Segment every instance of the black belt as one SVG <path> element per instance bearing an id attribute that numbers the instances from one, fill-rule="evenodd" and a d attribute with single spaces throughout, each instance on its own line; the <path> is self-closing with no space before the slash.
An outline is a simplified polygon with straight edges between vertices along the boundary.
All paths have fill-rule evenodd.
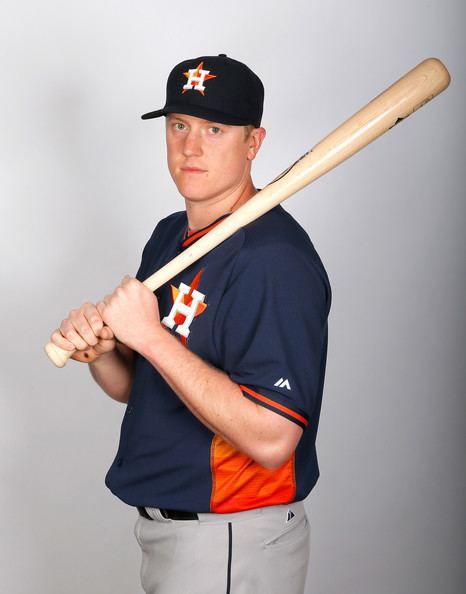
<path id="1" fill-rule="evenodd" d="M 163 509 L 159 509 L 162 516 L 167 519 L 178 520 L 198 520 L 198 514 L 193 512 L 176 510 Z M 146 519 L 153 520 L 153 519 L 148 513 L 145 507 L 137 507 L 139 514 Z"/>

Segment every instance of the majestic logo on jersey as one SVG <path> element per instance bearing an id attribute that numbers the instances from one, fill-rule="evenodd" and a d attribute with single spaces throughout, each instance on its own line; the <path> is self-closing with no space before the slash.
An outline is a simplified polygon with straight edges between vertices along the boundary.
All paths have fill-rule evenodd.
<path id="1" fill-rule="evenodd" d="M 189 90 L 194 90 L 199 91 L 203 96 L 206 87 L 204 85 L 205 81 L 216 77 L 216 75 L 210 74 L 210 70 L 203 70 L 203 61 L 194 69 L 190 69 L 182 74 L 189 80 L 183 87 L 182 93 L 183 94 Z"/>
<path id="2" fill-rule="evenodd" d="M 273 385 L 280 388 L 285 388 L 291 391 L 291 387 L 288 379 L 281 378 Z"/>
<path id="3" fill-rule="evenodd" d="M 190 332 L 189 328 L 194 318 L 203 313 L 207 306 L 205 302 L 205 295 L 197 290 L 203 270 L 202 268 L 196 275 L 189 286 L 184 283 L 180 283 L 179 289 L 171 285 L 173 305 L 169 314 L 162 319 L 162 323 L 169 328 L 172 329 L 177 326 L 175 330 L 181 337 L 182 342 L 185 344 Z"/>

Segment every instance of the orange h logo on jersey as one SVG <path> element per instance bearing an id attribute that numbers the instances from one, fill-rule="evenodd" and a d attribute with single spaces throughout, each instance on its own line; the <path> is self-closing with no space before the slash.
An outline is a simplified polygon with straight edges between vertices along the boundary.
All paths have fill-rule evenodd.
<path id="1" fill-rule="evenodd" d="M 188 82 L 183 86 L 182 94 L 183 94 L 189 90 L 193 89 L 200 92 L 203 96 L 205 89 L 204 82 L 209 79 L 216 78 L 216 75 L 212 75 L 209 70 L 203 70 L 203 61 L 194 69 L 189 69 L 188 71 L 183 73 L 186 78 L 188 78 Z"/>
<path id="2" fill-rule="evenodd" d="M 162 323 L 172 330 L 177 325 L 176 331 L 181 337 L 182 342 L 185 344 L 190 332 L 189 328 L 194 318 L 203 313 L 207 306 L 205 302 L 205 295 L 197 290 L 203 270 L 202 268 L 194 278 L 190 286 L 181 282 L 179 288 L 171 286 L 173 301 L 173 305 L 169 314 L 162 319 Z"/>

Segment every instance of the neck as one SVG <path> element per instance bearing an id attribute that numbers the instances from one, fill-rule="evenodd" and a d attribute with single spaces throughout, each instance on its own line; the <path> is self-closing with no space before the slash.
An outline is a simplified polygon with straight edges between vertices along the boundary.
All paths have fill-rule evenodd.
<path id="1" fill-rule="evenodd" d="M 247 183 L 234 191 L 224 195 L 200 202 L 194 201 L 190 201 L 187 197 L 185 200 L 189 231 L 195 231 L 201 229 L 212 223 L 223 215 L 234 211 L 252 197 L 257 191 L 252 182 L 250 177 Z"/>

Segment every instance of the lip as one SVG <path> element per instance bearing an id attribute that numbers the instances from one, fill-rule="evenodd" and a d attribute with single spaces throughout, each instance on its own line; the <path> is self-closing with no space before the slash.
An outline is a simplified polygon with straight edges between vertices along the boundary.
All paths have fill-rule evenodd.
<path id="1" fill-rule="evenodd" d="M 188 173 L 196 174 L 205 173 L 206 171 L 206 170 L 195 167 L 181 167 L 181 171 Z"/>

